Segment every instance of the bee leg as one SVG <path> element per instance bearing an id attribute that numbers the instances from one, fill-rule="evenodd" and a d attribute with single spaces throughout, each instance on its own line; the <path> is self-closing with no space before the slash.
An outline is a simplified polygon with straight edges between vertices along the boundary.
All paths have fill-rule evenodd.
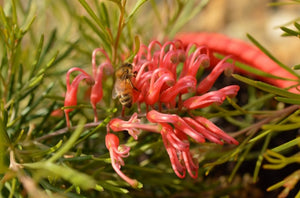
<path id="1" fill-rule="evenodd" d="M 121 116 L 124 117 L 125 115 L 125 106 L 122 105 L 122 109 Z"/>
<path id="2" fill-rule="evenodd" d="M 136 77 L 138 72 L 136 71 L 134 71 L 132 75 L 134 78 Z"/>
<path id="3" fill-rule="evenodd" d="M 139 91 L 133 84 L 131 80 L 128 79 L 129 82 L 131 86 L 134 90 Z"/>

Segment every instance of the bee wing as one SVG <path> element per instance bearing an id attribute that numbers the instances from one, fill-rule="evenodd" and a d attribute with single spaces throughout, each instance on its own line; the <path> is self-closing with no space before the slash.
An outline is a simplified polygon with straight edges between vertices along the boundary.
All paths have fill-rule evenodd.
<path id="1" fill-rule="evenodd" d="M 117 79 L 115 82 L 114 87 L 112 91 L 112 98 L 115 99 L 121 94 L 119 93 L 122 93 L 125 89 L 124 82 L 125 84 L 124 80 Z"/>
<path id="2" fill-rule="evenodd" d="M 117 85 L 116 82 L 112 91 L 112 98 L 115 99 L 118 97 L 118 93 L 119 91 L 117 89 Z"/>

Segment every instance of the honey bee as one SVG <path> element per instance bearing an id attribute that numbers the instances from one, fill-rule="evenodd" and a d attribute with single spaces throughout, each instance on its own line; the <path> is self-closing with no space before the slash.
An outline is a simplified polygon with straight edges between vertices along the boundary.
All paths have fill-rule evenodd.
<path id="1" fill-rule="evenodd" d="M 129 108 L 132 106 L 133 94 L 133 89 L 137 89 L 133 86 L 131 79 L 133 77 L 135 77 L 137 72 L 133 72 L 132 70 L 132 66 L 130 63 L 126 63 L 122 65 L 115 71 L 115 82 L 112 94 L 112 98 L 114 99 L 118 97 L 121 104 L 125 107 Z"/>

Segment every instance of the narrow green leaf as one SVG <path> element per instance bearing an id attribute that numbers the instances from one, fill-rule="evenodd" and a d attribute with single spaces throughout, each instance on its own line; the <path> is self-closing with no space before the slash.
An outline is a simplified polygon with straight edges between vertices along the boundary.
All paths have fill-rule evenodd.
<path id="1" fill-rule="evenodd" d="M 264 158 L 264 154 L 266 150 L 267 149 L 271 139 L 272 135 L 272 133 L 269 133 L 266 138 L 265 137 L 264 143 L 261 150 L 257 160 L 256 163 L 256 165 L 254 171 L 253 178 L 253 182 L 257 182 L 258 177 L 262 164 L 262 162 Z"/>
<path id="2" fill-rule="evenodd" d="M 35 20 L 36 19 L 36 15 L 35 15 L 30 18 L 31 19 L 26 20 L 25 24 L 23 24 L 23 26 L 21 28 L 22 35 L 24 35 L 29 29 Z"/>
<path id="3" fill-rule="evenodd" d="M 22 81 L 23 77 L 23 66 L 21 63 L 18 70 L 17 85 L 17 89 L 19 92 L 22 87 L 23 85 L 23 79 Z"/>
<path id="4" fill-rule="evenodd" d="M 291 29 L 284 27 L 280 27 L 281 30 L 289 34 L 290 35 L 295 36 L 299 36 L 299 32 L 297 32 Z"/>
<path id="5" fill-rule="evenodd" d="M 296 22 L 294 22 L 294 26 L 300 31 L 300 24 Z"/>
<path id="6" fill-rule="evenodd" d="M 132 10 L 128 16 L 125 21 L 125 23 L 128 23 L 136 13 L 142 5 L 148 1 L 149 0 L 138 0 L 138 2 L 137 2 Z"/>
<path id="7" fill-rule="evenodd" d="M 260 89 L 267 92 L 282 96 L 295 99 L 300 99 L 300 95 L 299 94 L 295 94 L 285 90 L 268 84 L 260 81 L 256 81 L 239 75 L 237 74 L 232 74 L 232 76 L 238 80 L 239 80 L 245 83 Z"/>
<path id="8" fill-rule="evenodd" d="M 57 29 L 56 29 L 52 30 L 52 31 L 48 41 L 45 46 L 43 53 L 43 56 L 45 56 L 50 50 L 54 45 L 54 43 L 56 39 L 57 33 Z"/>
<path id="9" fill-rule="evenodd" d="M 279 152 L 283 151 L 287 149 L 289 149 L 294 146 L 299 146 L 300 144 L 300 137 L 298 137 L 290 141 L 280 145 L 281 146 L 278 146 L 272 149 L 271 150 L 275 152 Z"/>
<path id="10" fill-rule="evenodd" d="M 110 43 L 114 42 L 112 41 L 110 41 L 112 40 L 108 38 L 106 34 L 105 35 L 102 31 L 101 32 L 98 28 L 91 20 L 84 16 L 83 15 L 83 19 L 86 23 L 91 29 L 92 30 L 98 35 L 102 42 L 102 45 L 103 43 L 105 49 L 108 48 L 110 48 Z"/>
<path id="11" fill-rule="evenodd" d="M 274 131 L 270 129 L 268 130 L 263 131 L 261 134 L 260 134 L 250 140 L 249 139 L 249 143 L 254 142 L 262 138 L 272 132 Z M 293 118 L 294 116 L 299 114 L 300 110 L 298 110 L 289 115 L 283 120 L 278 123 L 278 125 L 280 125 L 284 124 L 290 120 L 292 116 Z"/>
<path id="12" fill-rule="evenodd" d="M 120 193 L 125 194 L 129 192 L 128 190 L 123 188 L 114 186 L 110 184 L 108 183 L 110 182 L 104 181 L 98 181 L 99 184 L 104 188 L 111 191 Z"/>
<path id="13" fill-rule="evenodd" d="M 104 33 L 106 31 L 104 26 L 103 26 L 101 22 L 90 6 L 89 6 L 85 0 L 79 0 L 80 3 L 85 9 L 92 18 L 97 24 Z"/>
<path id="14" fill-rule="evenodd" d="M 69 44 L 69 47 L 63 52 L 59 54 L 61 55 L 57 57 L 54 62 L 53 65 L 55 65 L 66 58 L 73 50 L 77 44 L 78 42 L 78 40 L 73 43 Z"/>
<path id="15" fill-rule="evenodd" d="M 253 67 L 238 61 L 234 61 L 234 65 L 239 68 L 255 75 L 269 78 L 278 79 L 284 80 L 295 81 L 294 79 L 289 79 L 282 77 L 276 76 L 269 73 L 263 71 L 259 69 L 257 69 Z M 226 56 L 216 53 L 214 53 L 214 57 L 215 56 L 220 59 L 226 58 L 224 57 Z M 226 61 L 231 63 L 233 62 L 232 59 L 229 59 Z"/>
<path id="16" fill-rule="evenodd" d="M 6 172 L 7 168 L 7 166 L 5 162 L 5 158 L 7 153 L 7 150 L 10 144 L 10 140 L 6 130 L 6 126 L 4 125 L 3 118 L 0 118 L 0 151 L 0 174 L 2 174 Z"/>
<path id="17" fill-rule="evenodd" d="M 140 48 L 140 39 L 136 34 L 134 41 L 135 39 L 134 47 L 135 45 L 134 51 L 126 60 L 126 62 L 131 62 L 134 57 L 138 52 Z"/>
<path id="18" fill-rule="evenodd" d="M 96 181 L 91 177 L 90 176 L 73 169 L 69 167 L 64 166 L 60 166 L 50 162 L 49 161 L 43 162 L 32 163 L 22 164 L 22 165 L 27 168 L 36 169 L 41 171 L 45 171 L 47 172 L 43 174 L 46 175 L 54 175 L 54 176 L 62 178 L 76 186 L 78 186 L 83 189 L 85 190 L 95 188 L 96 184 Z"/>
<path id="19" fill-rule="evenodd" d="M 47 69 L 48 69 L 52 66 L 53 66 L 56 59 L 59 53 L 60 52 L 56 52 L 54 55 L 44 67 L 40 69 L 36 75 L 37 76 L 44 75 Z"/>
<path id="20" fill-rule="evenodd" d="M 31 71 L 30 78 L 32 78 L 36 72 L 37 68 L 38 70 L 39 61 L 40 63 L 41 52 L 43 47 L 44 41 L 44 35 L 41 35 L 41 36 L 38 46 L 36 50 L 35 58 L 33 63 Z"/>
<path id="21" fill-rule="evenodd" d="M 280 35 L 283 37 L 290 37 L 291 35 L 285 32 Z"/>
<path id="22" fill-rule="evenodd" d="M 74 132 L 72 132 L 72 135 L 68 140 L 52 157 L 47 160 L 49 162 L 53 162 L 57 160 L 58 159 L 69 150 L 74 146 L 76 141 L 80 136 L 80 135 L 83 130 L 84 125 L 85 121 L 85 119 L 81 119 L 78 126 Z"/>
<path id="23" fill-rule="evenodd" d="M 17 25 L 18 21 L 17 17 L 17 13 L 16 9 L 15 0 L 11 0 L 12 10 L 12 23 Z"/>
<path id="24" fill-rule="evenodd" d="M 281 180 L 283 181 L 278 182 L 275 184 L 267 188 L 267 191 L 272 191 L 283 186 L 284 185 L 286 181 L 285 180 Z"/>
<path id="25" fill-rule="evenodd" d="M 94 189 L 101 192 L 105 190 L 104 189 L 101 185 L 97 184 L 96 185 Z"/>
<path id="26" fill-rule="evenodd" d="M 8 24 L 7 18 L 5 14 L 2 6 L 0 6 L 0 20 L 2 25 L 6 28 L 10 28 Z"/>
<path id="27" fill-rule="evenodd" d="M 0 145 L 4 147 L 8 147 L 10 144 L 10 140 L 6 130 L 6 127 L 4 123 L 5 120 L 4 119 L 7 119 L 7 118 L 2 119 L 4 118 L 3 117 L 1 118 L 0 119 L 0 138 L 1 142 Z M 7 116 L 5 114 L 7 113 L 4 113 L 3 112 L 3 110 L 2 110 L 2 114 L 3 114 L 5 115 L 5 118 Z"/>
<path id="28" fill-rule="evenodd" d="M 285 102 L 283 103 L 291 104 L 300 105 L 300 100 L 298 99 L 294 99 L 282 97 L 275 97 L 276 100 L 280 102 Z"/>
<path id="29" fill-rule="evenodd" d="M 98 126 L 93 129 L 93 130 L 86 134 L 80 139 L 76 141 L 75 145 L 76 145 L 81 142 L 85 140 L 92 135 L 96 133 L 99 129 L 100 128 L 105 127 L 108 123 L 110 121 L 111 117 L 107 117 L 101 122 L 100 122 Z"/>
<path id="30" fill-rule="evenodd" d="M 268 130 L 269 129 L 275 131 L 286 131 L 300 128 L 300 123 L 292 123 L 294 124 L 290 124 L 280 125 L 278 124 L 274 125 L 270 124 L 266 124 L 262 126 L 262 129 Z"/>
<path id="31" fill-rule="evenodd" d="M 29 83 L 29 86 L 28 87 L 30 88 L 35 86 L 39 84 L 42 80 L 44 76 L 43 74 L 38 76 L 37 76 L 31 79 Z"/>
<path id="32" fill-rule="evenodd" d="M 180 29 L 185 24 L 199 13 L 209 1 L 210 0 L 195 1 L 189 0 L 191 1 L 187 1 L 184 7 L 183 13 L 181 13 L 180 17 L 176 23 L 172 27 L 170 32 L 169 33 L 170 37 L 173 37 Z M 199 4 L 195 5 L 195 2 Z"/>
<path id="33" fill-rule="evenodd" d="M 300 68 L 300 64 L 293 66 L 292 69 L 297 70 L 299 70 Z"/>
<path id="34" fill-rule="evenodd" d="M 110 27 L 110 22 L 108 13 L 106 5 L 102 2 L 100 4 L 100 13 L 99 13 L 103 22 L 103 24 L 105 24 L 109 29 Z"/>
<path id="35" fill-rule="evenodd" d="M 299 78 L 300 78 L 300 75 L 298 74 L 293 70 L 289 67 L 285 65 L 282 63 L 277 59 L 266 49 L 256 40 L 249 34 L 247 34 L 247 36 L 251 42 L 255 45 L 263 52 L 274 61 L 281 67 Z"/>

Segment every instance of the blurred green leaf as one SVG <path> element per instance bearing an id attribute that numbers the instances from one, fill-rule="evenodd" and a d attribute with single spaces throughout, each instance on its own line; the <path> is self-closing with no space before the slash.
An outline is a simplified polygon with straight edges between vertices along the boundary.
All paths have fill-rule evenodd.
<path id="1" fill-rule="evenodd" d="M 293 70 L 289 67 L 285 65 L 282 63 L 277 59 L 266 49 L 253 37 L 249 34 L 247 34 L 247 36 L 252 43 L 254 44 L 263 52 L 274 61 L 281 67 L 289 72 L 295 76 L 298 76 L 296 77 L 300 78 L 300 75 Z"/>
<path id="2" fill-rule="evenodd" d="M 243 70 L 248 72 L 249 73 L 255 74 L 255 75 L 264 77 L 269 78 L 285 80 L 290 81 L 296 81 L 293 79 L 289 79 L 282 77 L 273 75 L 269 73 L 263 71 L 259 69 L 257 69 L 252 66 L 250 66 L 241 62 L 235 60 L 234 63 L 235 66 Z M 221 59 L 225 58 L 225 56 L 217 53 L 214 53 L 214 54 L 217 58 Z M 232 59 L 228 59 L 227 62 L 231 62 L 232 64 Z"/>
<path id="3" fill-rule="evenodd" d="M 42 162 L 23 164 L 25 168 L 36 169 L 40 171 L 45 171 L 43 175 L 46 176 L 50 174 L 51 175 L 62 178 L 76 186 L 78 186 L 83 189 L 85 190 L 95 188 L 96 184 L 96 181 L 91 177 L 90 176 L 73 169 L 69 167 L 57 165 L 48 161 L 46 162 Z"/>
<path id="4" fill-rule="evenodd" d="M 7 164 L 6 164 L 5 160 L 7 153 L 8 148 L 10 144 L 10 140 L 7 133 L 6 128 L 6 127 L 3 122 L 2 118 L 0 118 L 0 141 L 1 139 L 0 146 L 0 174 L 2 174 L 6 172 L 8 168 Z"/>
<path id="5" fill-rule="evenodd" d="M 282 125 L 276 124 L 274 125 L 270 124 L 266 124 L 261 127 L 266 130 L 270 129 L 274 131 L 286 131 L 300 128 L 300 123 L 294 123 L 292 124 L 286 124 Z"/>
<path id="6" fill-rule="evenodd" d="M 300 33 L 296 31 L 289 28 L 284 27 L 280 27 L 281 30 L 287 33 L 288 36 L 300 36 Z"/>
<path id="7" fill-rule="evenodd" d="M 280 152 L 290 148 L 294 146 L 300 146 L 300 137 L 298 137 L 294 139 L 283 144 L 280 144 L 282 145 L 276 147 L 272 149 L 271 150 L 275 152 Z"/>
<path id="8" fill-rule="evenodd" d="M 267 92 L 272 93 L 277 95 L 286 97 L 296 99 L 300 99 L 300 95 L 299 94 L 295 94 L 285 90 L 268 84 L 260 81 L 256 81 L 242 76 L 236 74 L 232 74 L 232 76 L 238 80 L 250 85 Z"/>
<path id="9" fill-rule="evenodd" d="M 300 100 L 298 99 L 294 99 L 282 97 L 275 97 L 276 100 L 280 102 L 285 102 L 283 103 L 291 104 L 300 105 Z"/>
<path id="10" fill-rule="evenodd" d="M 184 6 L 175 24 L 172 25 L 169 30 L 168 35 L 172 38 L 180 29 L 184 25 L 190 20 L 196 16 L 207 4 L 210 1 L 208 0 L 197 1 L 193 0 L 189 0 L 184 3 Z"/>
<path id="11" fill-rule="evenodd" d="M 72 134 L 72 135 L 68 140 L 52 157 L 47 160 L 49 162 L 53 162 L 59 159 L 64 154 L 74 146 L 76 141 L 80 136 L 80 135 L 83 130 L 84 124 L 86 120 L 85 119 L 81 119 L 76 129 Z"/>
<path id="12" fill-rule="evenodd" d="M 78 0 L 80 3 L 85 9 L 91 17 L 97 24 L 104 34 L 105 38 L 108 39 L 110 38 L 107 36 L 105 27 L 101 22 L 95 13 L 92 9 L 87 3 L 85 0 Z"/>
<path id="13" fill-rule="evenodd" d="M 300 64 L 293 66 L 292 69 L 297 70 L 299 70 L 300 68 Z"/>
<path id="14" fill-rule="evenodd" d="M 142 5 L 148 1 L 149 0 L 138 0 L 135 5 L 133 9 L 131 11 L 127 18 L 125 19 L 125 23 L 128 23 L 139 9 Z"/>
<path id="15" fill-rule="evenodd" d="M 294 26 L 296 27 L 299 32 L 300 30 L 300 24 L 296 22 L 294 22 Z"/>

